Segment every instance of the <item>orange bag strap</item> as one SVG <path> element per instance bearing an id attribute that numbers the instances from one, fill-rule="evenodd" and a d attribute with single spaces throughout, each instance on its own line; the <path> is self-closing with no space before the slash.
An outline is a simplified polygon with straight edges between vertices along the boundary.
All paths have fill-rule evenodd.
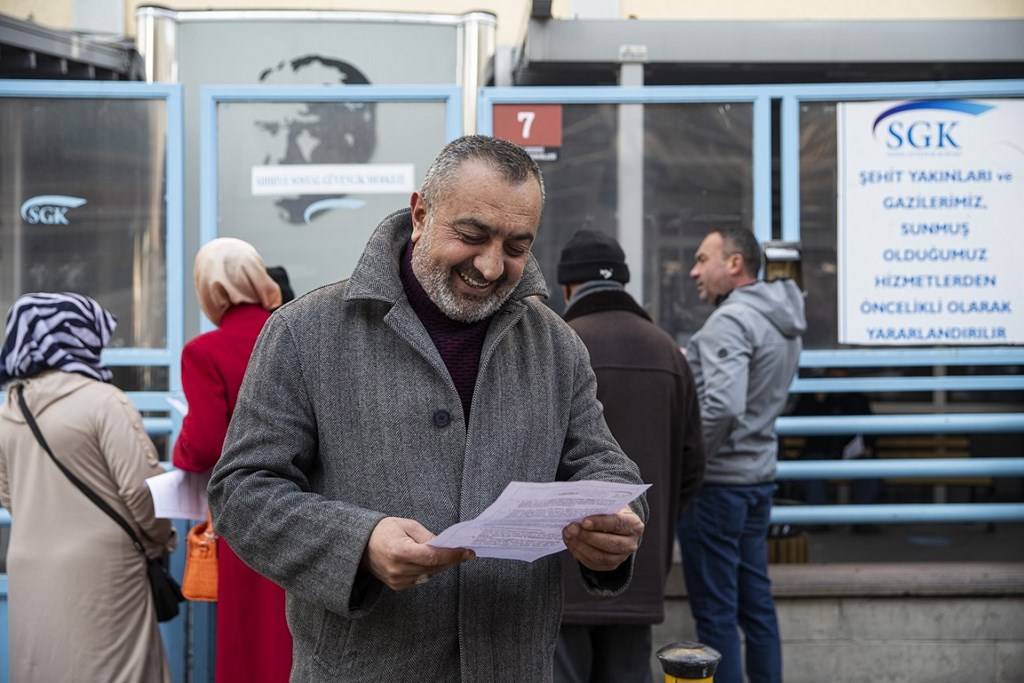
<path id="1" fill-rule="evenodd" d="M 211 512 L 208 507 L 206 518 L 206 528 L 204 534 L 207 538 L 212 539 L 216 539 L 216 535 L 213 524 Z"/>

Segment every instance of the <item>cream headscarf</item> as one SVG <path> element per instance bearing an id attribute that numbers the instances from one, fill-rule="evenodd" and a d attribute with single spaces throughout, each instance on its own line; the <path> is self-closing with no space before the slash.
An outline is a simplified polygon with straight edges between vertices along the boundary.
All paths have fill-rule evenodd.
<path id="1" fill-rule="evenodd" d="M 237 238 L 218 238 L 204 245 L 196 255 L 194 269 L 195 287 L 202 311 L 215 325 L 219 325 L 223 314 L 233 305 L 245 303 L 257 303 L 267 310 L 271 310 L 281 305 L 281 292 L 279 287 L 267 273 L 263 260 L 251 244 Z"/>

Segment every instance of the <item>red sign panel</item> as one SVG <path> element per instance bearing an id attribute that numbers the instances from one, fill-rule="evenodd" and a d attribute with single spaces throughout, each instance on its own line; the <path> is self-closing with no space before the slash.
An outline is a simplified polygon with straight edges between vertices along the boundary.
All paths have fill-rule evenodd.
<path id="1" fill-rule="evenodd" d="M 493 125 L 494 137 L 504 139 L 524 147 L 535 147 L 556 148 L 562 145 L 562 105 L 552 104 L 535 105 L 525 104 L 494 104 L 493 109 Z"/>

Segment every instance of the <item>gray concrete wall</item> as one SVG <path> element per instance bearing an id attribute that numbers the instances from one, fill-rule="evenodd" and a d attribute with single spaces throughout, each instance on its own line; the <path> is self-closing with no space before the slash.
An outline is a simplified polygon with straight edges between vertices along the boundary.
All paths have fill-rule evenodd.
<path id="1" fill-rule="evenodd" d="M 1002 565 L 961 563 L 944 565 L 836 565 L 772 566 L 782 640 L 786 683 L 926 682 L 931 683 L 978 681 L 998 683 L 1024 683 L 1024 565 Z M 678 574 L 670 582 L 666 622 L 654 629 L 655 648 L 677 640 L 696 640 L 695 630 Z"/>

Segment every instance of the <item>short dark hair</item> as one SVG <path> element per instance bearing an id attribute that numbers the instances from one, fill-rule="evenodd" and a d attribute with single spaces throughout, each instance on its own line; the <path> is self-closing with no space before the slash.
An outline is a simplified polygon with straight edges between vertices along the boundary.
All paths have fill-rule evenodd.
<path id="1" fill-rule="evenodd" d="M 536 162 L 519 146 L 504 140 L 487 136 L 475 135 L 468 135 L 456 139 L 446 145 L 427 169 L 421 189 L 421 194 L 428 205 L 433 205 L 442 198 L 453 175 L 463 162 L 472 159 L 478 159 L 489 163 L 509 184 L 520 184 L 531 178 L 536 179 L 540 188 L 543 203 L 545 192 L 541 172 Z"/>
<path id="2" fill-rule="evenodd" d="M 723 253 L 727 256 L 738 254 L 743 257 L 744 269 L 747 274 L 756 278 L 762 266 L 762 250 L 758 241 L 749 229 L 735 227 L 715 228 L 708 234 L 717 233 L 721 235 L 723 242 Z"/>

